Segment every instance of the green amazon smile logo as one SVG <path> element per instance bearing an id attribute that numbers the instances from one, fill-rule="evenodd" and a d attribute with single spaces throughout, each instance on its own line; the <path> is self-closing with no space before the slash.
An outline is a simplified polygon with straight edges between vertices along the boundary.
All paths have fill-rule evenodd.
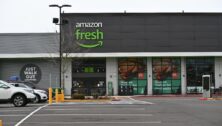
<path id="1" fill-rule="evenodd" d="M 103 41 L 98 41 L 97 43 L 93 44 L 82 44 L 78 42 L 76 43 L 81 47 L 86 48 L 90 48 L 101 47 L 103 45 Z"/>
<path id="2" fill-rule="evenodd" d="M 103 42 L 104 34 L 98 27 L 102 27 L 102 23 L 77 23 L 76 26 L 76 30 L 75 28 L 74 35 L 76 40 L 76 44 L 83 48 L 92 48 L 101 47 L 103 46 Z M 89 29 L 89 31 L 87 31 L 84 29 Z"/>

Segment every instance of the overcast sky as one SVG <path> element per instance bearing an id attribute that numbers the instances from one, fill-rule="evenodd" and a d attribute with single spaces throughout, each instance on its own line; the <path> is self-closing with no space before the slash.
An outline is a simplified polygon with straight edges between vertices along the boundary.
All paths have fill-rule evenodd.
<path id="1" fill-rule="evenodd" d="M 222 0 L 0 0 L 0 33 L 25 33 L 54 32 L 59 28 L 52 23 L 52 17 L 58 17 L 59 12 L 58 8 L 49 8 L 48 5 L 51 4 L 70 4 L 73 6 L 70 8 L 65 8 L 62 10 L 66 13 L 85 12 L 124 12 L 125 9 L 127 13 L 128 12 L 182 12 L 183 9 L 186 12 L 222 12 Z"/>

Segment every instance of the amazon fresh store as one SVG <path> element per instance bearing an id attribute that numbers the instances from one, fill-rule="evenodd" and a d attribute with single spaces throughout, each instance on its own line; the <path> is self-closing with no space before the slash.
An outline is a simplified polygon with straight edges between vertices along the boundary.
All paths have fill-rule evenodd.
<path id="1" fill-rule="evenodd" d="M 222 14 L 218 13 L 115 13 L 111 14 L 103 13 L 69 13 L 61 15 L 68 23 L 62 26 L 62 33 L 65 43 L 63 50 L 69 56 L 72 69 L 67 75 L 73 76 L 68 81 L 73 93 L 82 93 L 89 94 L 98 93 L 101 95 L 112 93 L 115 95 L 130 95 L 175 94 L 198 93 L 202 93 L 202 74 L 208 74 L 212 76 L 212 86 L 216 88 L 221 87 L 222 59 L 221 60 L 222 52 Z"/>
<path id="2" fill-rule="evenodd" d="M 61 15 L 65 23 L 62 26 L 62 53 L 63 51 L 62 76 L 63 84 L 61 84 L 65 89 L 65 93 L 69 96 L 74 93 L 89 95 L 99 94 L 100 95 L 150 95 L 176 94 L 194 94 L 202 93 L 202 75 L 207 74 L 212 76 L 212 88 L 219 88 L 222 84 L 222 13 L 65 13 Z M 31 63 L 40 66 L 42 77 L 38 85 L 49 85 L 49 74 L 52 79 L 52 86 L 58 85 L 55 78 L 59 76 L 58 72 L 59 66 L 55 61 L 58 60 L 58 34 L 54 34 L 54 37 L 45 38 L 37 34 L 40 39 L 27 39 L 28 46 L 16 45 L 20 48 L 27 48 L 19 51 L 22 54 L 30 54 L 29 56 L 21 55 L 17 57 L 5 58 L 1 55 L 0 67 L 1 71 L 1 80 L 12 74 L 8 74 L 7 70 L 13 68 L 18 70 L 26 63 Z M 0 52 L 9 55 L 17 52 L 10 50 L 13 52 L 2 51 L 3 47 L 1 46 Z M 42 41 L 35 46 L 29 45 L 34 40 Z M 10 60 L 10 68 L 3 67 L 7 65 Z M 20 65 L 16 62 L 20 60 Z M 44 64 L 48 64 L 47 69 Z M 45 77 L 44 82 L 41 80 Z M 21 65 L 21 61 L 25 63 Z"/>

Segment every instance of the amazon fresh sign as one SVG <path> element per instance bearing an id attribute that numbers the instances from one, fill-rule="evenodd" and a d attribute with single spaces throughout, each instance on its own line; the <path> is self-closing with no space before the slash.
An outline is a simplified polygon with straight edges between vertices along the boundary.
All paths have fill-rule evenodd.
<path id="1" fill-rule="evenodd" d="M 81 47 L 86 48 L 90 48 L 101 47 L 103 44 L 104 32 L 100 29 L 102 29 L 102 22 L 77 22 L 75 26 L 75 28 L 74 35 L 76 39 L 76 43 Z"/>

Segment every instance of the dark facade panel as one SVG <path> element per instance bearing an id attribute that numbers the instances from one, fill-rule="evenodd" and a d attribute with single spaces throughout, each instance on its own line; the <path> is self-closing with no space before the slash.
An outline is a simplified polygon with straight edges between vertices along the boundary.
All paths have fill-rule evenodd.
<path id="1" fill-rule="evenodd" d="M 75 43 L 72 45 L 78 46 L 77 42 L 84 44 L 96 43 L 95 38 L 89 38 L 90 34 L 86 32 L 92 32 L 98 30 L 97 32 L 103 32 L 102 46 L 94 48 L 87 48 L 88 52 L 145 52 L 221 52 L 222 50 L 220 42 L 221 42 L 222 30 L 222 13 L 164 13 L 160 14 L 156 13 L 132 13 L 126 14 L 122 13 L 110 14 L 103 13 L 103 14 L 90 13 L 86 14 L 85 13 L 73 14 L 62 14 L 63 19 L 68 20 L 68 24 L 62 26 L 62 34 L 66 43 Z M 102 23 L 102 27 L 76 27 L 76 23 Z M 84 39 L 76 40 L 77 34 L 81 37 L 85 37 L 89 40 Z M 81 47 L 80 53 L 87 49 Z M 74 50 L 68 51 L 64 50 L 62 51 L 69 52 L 74 52 Z M 79 29 L 78 33 L 75 33 L 77 29 Z"/>
<path id="2" fill-rule="evenodd" d="M 183 25 L 181 26 L 188 25 L 193 25 L 194 23 L 194 16 L 179 16 L 177 15 L 173 16 L 173 15 L 169 17 L 169 24 L 172 25 Z"/>
<path id="3" fill-rule="evenodd" d="M 169 32 L 148 32 L 144 33 L 143 39 L 144 38 L 150 40 L 158 40 L 156 41 L 160 40 L 164 40 L 165 41 L 169 39 Z"/>
<path id="4" fill-rule="evenodd" d="M 194 32 L 195 30 L 195 29 L 194 25 L 188 24 L 190 25 L 183 24 L 185 25 L 179 24 L 180 25 L 176 24 L 173 24 L 168 27 L 170 33 L 171 32 Z"/>
<path id="5" fill-rule="evenodd" d="M 146 31 L 153 32 L 168 32 L 169 30 L 169 26 L 167 25 L 145 25 L 143 26 L 145 29 L 145 33 Z"/>
<path id="6" fill-rule="evenodd" d="M 219 25 L 212 25 L 206 24 L 204 25 L 198 24 L 196 25 L 195 26 L 195 32 L 218 32 L 219 30 Z"/>
<path id="7" fill-rule="evenodd" d="M 195 17 L 194 21 L 195 19 L 195 24 L 204 25 L 218 25 L 219 23 L 219 19 L 221 15 L 215 16 L 217 15 L 205 15 L 207 16 L 204 15 L 202 16 L 195 16 L 194 19 Z"/>
<path id="8" fill-rule="evenodd" d="M 144 25 L 145 24 L 145 20 L 144 16 L 123 16 L 125 15 L 121 16 L 120 23 L 124 25 L 122 26 L 129 25 L 133 25 L 137 24 Z"/>
<path id="9" fill-rule="evenodd" d="M 145 19 L 145 24 L 148 25 L 167 25 L 169 21 L 169 17 L 167 16 L 162 16 L 164 15 L 160 16 L 159 15 L 153 16 L 153 15 L 146 18 Z"/>
<path id="10" fill-rule="evenodd" d="M 175 41 L 179 39 L 188 40 L 193 40 L 195 35 L 194 36 L 194 32 L 187 31 L 189 32 L 184 31 L 182 32 L 170 32 L 169 34 L 169 38 L 170 40 L 174 40 Z"/>

